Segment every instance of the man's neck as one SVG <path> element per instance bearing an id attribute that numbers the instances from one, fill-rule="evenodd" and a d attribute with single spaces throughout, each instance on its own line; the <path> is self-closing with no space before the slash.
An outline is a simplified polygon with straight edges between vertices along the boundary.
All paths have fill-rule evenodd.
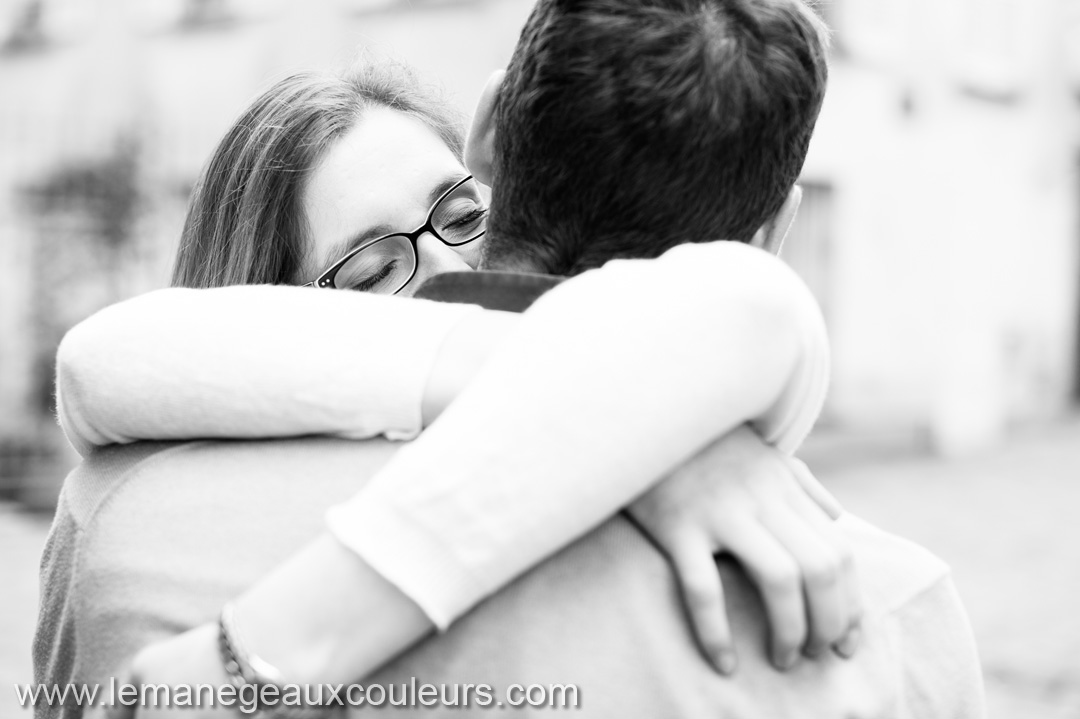
<path id="1" fill-rule="evenodd" d="M 528 257 L 524 253 L 516 256 L 504 256 L 490 262 L 485 259 L 478 269 L 494 272 L 524 273 L 527 274 L 550 274 L 534 260 Z M 488 239 L 491 239 L 490 234 Z"/>
<path id="2" fill-rule="evenodd" d="M 520 258 L 503 258 L 496 262 L 484 262 L 477 268 L 484 271 L 526 274 L 549 274 L 539 264 Z"/>
<path id="3" fill-rule="evenodd" d="M 416 298 L 448 302 L 478 304 L 488 309 L 515 312 L 521 312 L 528 308 L 534 301 L 561 282 L 563 278 L 537 273 L 511 272 L 500 270 L 486 270 L 473 272 L 455 272 L 439 274 L 428 279 L 415 293 Z"/>

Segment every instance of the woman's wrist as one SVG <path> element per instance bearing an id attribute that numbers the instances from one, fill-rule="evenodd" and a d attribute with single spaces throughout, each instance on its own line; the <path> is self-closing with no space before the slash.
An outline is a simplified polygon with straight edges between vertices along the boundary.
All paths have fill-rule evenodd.
<path id="1" fill-rule="evenodd" d="M 422 422 L 425 427 L 431 424 L 477 374 L 500 343 L 520 321 L 520 316 L 513 313 L 489 310 L 465 315 L 445 336 L 434 359 L 424 390 L 422 405 Z"/>
<path id="2" fill-rule="evenodd" d="M 299 684 L 337 683 L 353 681 L 373 671 L 435 628 L 418 606 L 350 550 L 329 534 L 321 536 L 235 601 L 234 623 L 243 639 L 245 650 L 275 668 L 284 682 Z"/>
<path id="3" fill-rule="evenodd" d="M 284 677 L 277 668 L 257 655 L 250 652 L 237 627 L 235 605 L 230 602 L 223 607 L 218 620 L 218 644 L 223 667 L 232 682 L 238 689 L 247 684 L 261 685 L 272 684 L 280 687 L 285 684 Z"/>

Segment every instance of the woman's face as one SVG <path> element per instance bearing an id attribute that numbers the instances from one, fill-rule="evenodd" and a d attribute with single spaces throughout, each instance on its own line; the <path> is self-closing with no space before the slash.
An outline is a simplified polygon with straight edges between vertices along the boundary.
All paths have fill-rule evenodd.
<path id="1" fill-rule="evenodd" d="M 355 127 L 336 141 L 311 173 L 302 198 L 311 243 L 300 282 L 311 282 L 356 247 L 390 233 L 410 233 L 423 225 L 433 204 L 445 191 L 469 174 L 434 131 L 416 117 L 381 107 L 367 110 Z M 429 277 L 443 272 L 476 269 L 482 238 L 457 247 L 448 246 L 427 231 L 416 240 L 418 262 L 415 276 L 398 294 L 411 295 Z M 480 195 L 474 180 L 455 191 L 449 201 L 442 204 L 435 223 L 452 221 L 467 231 L 481 222 L 486 211 L 486 199 Z M 362 290 L 374 290 L 394 266 L 408 261 L 390 251 L 365 262 L 362 270 L 354 270 L 350 262 L 350 278 L 339 272 L 336 286 Z"/>

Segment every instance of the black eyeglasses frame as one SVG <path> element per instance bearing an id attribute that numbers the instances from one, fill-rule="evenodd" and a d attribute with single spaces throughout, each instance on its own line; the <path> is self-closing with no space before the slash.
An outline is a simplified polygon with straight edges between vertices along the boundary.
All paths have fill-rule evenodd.
<path id="1" fill-rule="evenodd" d="M 354 257 L 369 247 L 393 237 L 403 237 L 409 240 L 412 250 L 414 260 L 412 270 L 407 279 L 389 295 L 397 294 L 411 282 L 419 269 L 420 259 L 417 243 L 420 236 L 429 233 L 448 247 L 459 247 L 478 240 L 486 233 L 486 229 L 474 236 L 461 242 L 452 242 L 442 237 L 432 222 L 436 210 L 442 202 L 461 186 L 474 179 L 473 175 L 467 175 L 444 192 L 430 207 L 423 225 L 411 232 L 396 232 L 387 234 L 363 243 L 349 252 L 333 264 L 314 280 L 300 286 L 305 287 L 316 287 L 322 289 L 337 289 L 334 284 L 337 273 Z"/>

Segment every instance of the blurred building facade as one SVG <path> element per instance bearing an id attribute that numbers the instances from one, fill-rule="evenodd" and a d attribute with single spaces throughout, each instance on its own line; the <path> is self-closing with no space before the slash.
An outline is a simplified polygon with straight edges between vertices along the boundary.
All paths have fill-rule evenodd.
<path id="1" fill-rule="evenodd" d="M 835 356 L 829 417 L 846 427 L 907 427 L 923 433 L 941 452 L 962 452 L 988 445 L 1015 425 L 1058 415 L 1075 400 L 1078 376 L 1077 319 L 1080 314 L 1080 183 L 1080 76 L 1078 3 L 1047 0 L 839 0 L 823 7 L 836 33 L 830 90 L 803 179 L 829 189 L 827 242 L 811 248 L 813 264 L 792 255 L 793 265 L 819 268 L 815 288 L 827 314 Z"/>
<path id="2" fill-rule="evenodd" d="M 943 452 L 961 451 L 989 444 L 1015 424 L 1055 416 L 1074 401 L 1080 370 L 1077 353 L 1080 295 L 1080 10 L 1073 0 L 836 0 L 818 7 L 835 30 L 831 86 L 803 179 L 805 207 L 784 255 L 810 283 L 826 314 L 834 347 L 833 388 L 825 422 L 842 429 L 898 429 L 929 438 Z M 471 108 L 489 72 L 507 61 L 532 0 L 0 0 L 0 437 L 0 485 L 35 454 L 54 455 L 63 444 L 51 419 L 51 356 L 65 329 L 108 303 L 166 284 L 191 182 L 230 121 L 260 89 L 292 70 L 341 65 L 361 46 L 409 61 L 424 75 L 440 82 L 463 109 Z"/>

